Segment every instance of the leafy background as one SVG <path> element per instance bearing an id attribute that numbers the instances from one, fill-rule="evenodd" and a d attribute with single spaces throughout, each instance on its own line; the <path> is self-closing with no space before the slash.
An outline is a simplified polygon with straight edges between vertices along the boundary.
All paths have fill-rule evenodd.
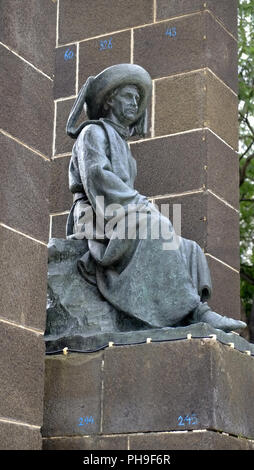
<path id="1" fill-rule="evenodd" d="M 240 240 L 241 268 L 240 272 L 241 276 L 241 288 L 242 318 L 247 320 L 248 328 L 244 333 L 245 337 L 254 343 L 254 241 L 253 237 L 254 229 L 254 0 L 239 0 L 238 11 L 238 61 L 239 91 L 239 161 L 240 205 Z"/>

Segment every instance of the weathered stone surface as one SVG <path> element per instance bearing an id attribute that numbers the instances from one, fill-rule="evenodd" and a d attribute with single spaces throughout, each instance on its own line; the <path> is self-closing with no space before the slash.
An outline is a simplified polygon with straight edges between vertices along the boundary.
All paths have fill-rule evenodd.
<path id="1" fill-rule="evenodd" d="M 205 70 L 162 79 L 155 82 L 155 136 L 171 134 L 199 128 L 207 127 L 220 137 L 233 148 L 238 149 L 237 104 L 237 96 L 211 73 Z"/>
<path id="2" fill-rule="evenodd" d="M 205 3 L 204 0 L 171 0 L 170 2 L 167 0 L 157 0 L 156 5 L 156 16 L 157 20 L 159 20 L 182 15 L 189 14 L 207 9 L 213 13 L 226 27 L 236 38 L 237 36 L 237 0 L 207 0 Z"/>
<path id="3" fill-rule="evenodd" d="M 54 155 L 66 153 L 70 153 L 71 155 L 73 144 L 74 146 L 75 141 L 69 137 L 66 133 L 66 128 L 67 120 L 75 100 L 73 99 L 69 99 L 65 100 L 56 102 L 56 131 L 55 144 Z M 80 119 L 76 122 L 79 124 L 87 119 L 85 113 L 81 113 Z"/>
<path id="4" fill-rule="evenodd" d="M 61 0 L 59 12 L 59 42 L 61 44 L 109 33 L 113 31 L 119 31 L 123 29 L 153 22 L 153 0 L 141 0 L 137 2 L 134 0 L 119 0 L 115 3 L 110 0 L 95 0 L 92 2 L 80 0 L 72 0 L 71 5 L 69 0 Z"/>
<path id="5" fill-rule="evenodd" d="M 45 73 L 52 77 L 54 69 L 53 57 L 55 44 L 56 28 L 56 3 L 50 0 L 45 0 L 42 2 L 31 0 L 26 0 L 22 2 L 22 9 L 17 1 L 10 0 L 4 0 L 0 6 L 0 41 L 12 49 Z"/>
<path id="6" fill-rule="evenodd" d="M 78 436 L 62 437 L 61 439 L 57 438 L 56 439 L 52 438 L 49 439 L 45 438 L 43 440 L 43 450 L 128 450 L 128 436 L 123 436 L 119 435 L 113 436 L 99 436 L 95 435 L 93 436 Z"/>
<path id="7" fill-rule="evenodd" d="M 69 189 L 68 171 L 70 160 L 70 156 L 66 156 L 53 159 L 50 164 L 50 182 L 49 203 L 49 207 L 50 213 L 62 212 L 70 209 L 72 205 L 73 201 L 73 196 Z"/>
<path id="8" fill-rule="evenodd" d="M 144 450 L 148 449 L 159 450 L 254 450 L 254 442 L 250 440 L 234 437 L 217 432 L 207 431 L 197 431 L 199 432 L 175 433 L 148 433 L 140 435 L 130 435 L 129 439 L 130 445 L 129 450 Z"/>
<path id="9" fill-rule="evenodd" d="M 0 416 L 24 422 L 33 425 L 41 426 L 42 422 L 43 408 L 43 389 L 44 375 L 45 347 L 42 335 L 17 327 L 13 326 L 0 320 L 0 330 L 1 342 L 0 346 L 1 368 L 1 388 L 4 392 L 0 402 Z"/>
<path id="10" fill-rule="evenodd" d="M 42 439 L 40 429 L 33 428 L 28 426 L 20 425 L 14 423 L 1 421 L 0 424 L 0 450 L 41 450 L 42 446 Z"/>
<path id="11" fill-rule="evenodd" d="M 41 152 L 47 156 L 51 156 L 52 151 L 53 115 L 52 81 L 33 68 L 10 51 L 1 45 L 0 88 L 2 98 L 1 105 L 2 106 L 0 127 L 29 146 Z"/>
<path id="12" fill-rule="evenodd" d="M 50 162 L 44 159 L 18 143 L 16 141 L 1 133 L 0 135 L 1 157 L 0 191 L 1 205 L 1 222 L 15 229 L 42 241 L 47 242 L 49 230 L 48 205 L 48 200 L 50 168 Z"/>
<path id="13" fill-rule="evenodd" d="M 101 368 L 103 356 L 103 352 L 87 355 L 73 354 L 66 356 L 50 356 L 46 358 L 45 373 L 44 416 L 43 427 L 42 432 L 43 436 L 58 436 L 92 434 L 100 432 L 100 417 L 101 407 L 100 402 L 101 398 L 102 376 Z M 91 422 L 84 424 L 84 417 L 92 418 Z"/>
<path id="14" fill-rule="evenodd" d="M 237 93 L 237 43 L 214 18 L 209 12 L 204 12 L 188 16 L 183 16 L 180 18 L 175 18 L 169 21 L 155 24 L 140 28 L 134 30 L 134 63 L 137 63 L 146 69 L 150 74 L 152 78 L 158 78 L 208 67 L 223 81 Z"/>
<path id="15" fill-rule="evenodd" d="M 80 88 L 85 82 L 90 75 L 95 76 L 107 67 L 120 63 L 130 63 L 131 37 L 131 30 L 101 37 L 86 41 L 80 43 L 79 50 L 79 80 Z"/>
<path id="16" fill-rule="evenodd" d="M 105 350 L 104 375 L 103 433 L 123 433 L 201 429 L 210 429 L 222 431 L 251 438 L 254 436 L 253 401 L 254 374 L 252 364 L 253 358 L 213 340 L 196 340 L 191 340 L 162 343 L 130 346 L 118 348 L 109 348 Z"/>
<path id="17" fill-rule="evenodd" d="M 156 204 L 162 211 L 162 205 L 168 204 L 169 208 L 169 217 L 173 222 L 173 206 L 176 204 L 181 204 L 181 236 L 190 240 L 194 240 L 207 252 L 238 270 L 239 268 L 239 234 L 238 230 L 239 224 L 239 213 L 212 194 L 207 191 L 200 191 L 182 195 L 170 196 L 163 198 L 155 199 Z"/>
<path id="18" fill-rule="evenodd" d="M 66 235 L 66 223 L 68 214 L 60 214 L 62 215 L 52 216 L 52 228 L 51 237 L 54 238 L 64 238 Z"/>
<path id="19" fill-rule="evenodd" d="M 239 206 L 238 190 L 232 191 L 232 187 L 237 188 L 239 185 L 239 168 L 238 155 L 227 145 L 221 141 L 218 137 L 208 130 L 197 131 L 179 134 L 156 139 L 148 140 L 147 142 L 131 143 L 131 151 L 137 162 L 138 174 L 135 182 L 135 186 L 140 193 L 152 197 L 200 189 L 204 186 L 212 191 L 237 209 Z M 225 185 L 225 173 L 232 184 L 233 185 Z"/>
<path id="20" fill-rule="evenodd" d="M 45 313 L 47 289 L 46 281 L 47 273 L 47 260 L 48 258 L 47 247 L 4 227 L 0 227 L 0 243 L 1 247 L 0 260 L 1 269 L 0 272 L 0 296 L 1 302 L 0 315 L 1 317 L 27 327 L 36 328 L 43 332 L 45 328 L 46 317 Z"/>
<path id="21" fill-rule="evenodd" d="M 92 285 L 85 281 L 79 273 L 77 267 L 77 261 L 85 251 L 85 241 L 81 240 L 71 240 L 51 239 L 49 246 L 48 285 L 48 297 L 47 314 L 46 339 L 48 347 L 51 343 L 51 350 L 56 348 L 56 341 L 60 339 L 65 342 L 66 338 L 80 335 L 86 338 L 101 333 L 109 333 L 114 329 L 116 322 L 116 310 L 104 299 L 103 299 L 96 286 Z M 69 342 L 64 345 L 70 347 Z M 75 347 L 79 349 L 77 342 Z"/>
<path id="22" fill-rule="evenodd" d="M 76 94 L 76 73 L 77 49 L 76 45 L 71 45 L 58 48 L 55 51 L 55 67 L 54 88 L 53 92 L 54 96 L 54 99 L 70 96 Z"/>
<path id="23" fill-rule="evenodd" d="M 209 306 L 215 311 L 222 315 L 235 318 L 240 320 L 240 277 L 239 273 L 221 262 L 207 255 L 207 260 L 211 275 L 212 280 L 213 292 L 210 300 L 209 301 Z"/>

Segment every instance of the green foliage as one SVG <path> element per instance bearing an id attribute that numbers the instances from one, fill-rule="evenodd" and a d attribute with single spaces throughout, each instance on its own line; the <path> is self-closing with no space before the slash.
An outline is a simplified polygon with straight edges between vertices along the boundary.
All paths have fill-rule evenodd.
<path id="1" fill-rule="evenodd" d="M 239 0 L 238 21 L 238 37 L 239 91 L 239 137 L 240 193 L 240 236 L 241 242 L 240 246 L 241 258 L 241 297 L 247 316 L 250 314 L 254 297 L 254 194 L 254 0 Z"/>

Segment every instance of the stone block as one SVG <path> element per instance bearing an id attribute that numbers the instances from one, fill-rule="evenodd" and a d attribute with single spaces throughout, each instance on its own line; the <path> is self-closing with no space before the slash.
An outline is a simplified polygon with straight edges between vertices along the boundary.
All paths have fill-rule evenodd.
<path id="1" fill-rule="evenodd" d="M 81 435 L 98 433 L 100 431 L 101 409 L 102 369 L 103 352 L 98 352 L 91 355 L 81 354 L 77 354 L 48 356 L 46 359 L 44 404 L 44 417 L 42 433 L 43 436 L 54 436 Z M 85 424 L 84 417 L 93 418 L 93 422 Z"/>
<path id="2" fill-rule="evenodd" d="M 104 385 L 103 418 L 102 432 L 106 434 L 178 431 L 200 429 L 217 430 L 244 437 L 253 438 L 254 434 L 253 398 L 254 376 L 252 364 L 253 358 L 211 339 L 207 340 L 192 339 L 165 343 L 154 343 L 106 349 L 104 359 Z"/>
<path id="3" fill-rule="evenodd" d="M 212 309 L 222 315 L 235 318 L 240 320 L 240 279 L 239 272 L 234 270 L 217 260 L 208 255 L 207 256 L 207 260 L 211 274 L 213 291 L 209 304 Z"/>
<path id="4" fill-rule="evenodd" d="M 1 343 L 0 347 L 1 353 L 1 387 L 4 392 L 0 405 L 0 416 L 33 425 L 41 426 L 43 414 L 43 394 L 44 372 L 44 360 L 45 348 L 43 336 L 22 328 L 0 321 L 0 327 Z"/>
<path id="5" fill-rule="evenodd" d="M 48 254 L 47 247 L 30 239 L 3 227 L 0 227 L 0 244 L 2 248 L 0 256 L 1 271 L 0 278 L 0 292 L 1 304 L 0 315 L 1 317 L 27 327 L 35 328 L 44 331 L 45 327 L 46 313 L 45 314 L 47 289 L 46 283 Z"/>
<path id="6" fill-rule="evenodd" d="M 205 184 L 206 187 L 222 198 L 236 209 L 239 210 L 239 158 L 237 153 L 213 134 L 213 133 L 207 130 L 205 134 L 206 140 L 206 145 L 207 159 L 205 165 L 208 167 L 205 169 L 207 176 L 207 180 Z M 231 183 L 229 184 L 225 184 L 225 177 Z"/>
<path id="7" fill-rule="evenodd" d="M 72 0 L 71 5 L 69 0 L 61 0 L 59 11 L 59 43 L 63 44 L 101 35 L 153 22 L 153 0 L 141 0 L 137 2 L 134 0 L 113 0 L 94 0 L 92 3 L 88 0 Z"/>
<path id="8" fill-rule="evenodd" d="M 48 204 L 49 176 L 50 162 L 30 150 L 2 133 L 0 134 L 1 156 L 0 192 L 1 196 L 1 222 L 15 229 L 25 233 L 41 241 L 47 242 L 49 230 Z"/>
<path id="9" fill-rule="evenodd" d="M 50 157 L 52 152 L 53 112 L 52 87 L 52 81 L 37 71 L 6 48 L 1 45 L 0 88 L 2 99 L 1 103 L 2 107 L 0 127 L 29 146 Z"/>
<path id="10" fill-rule="evenodd" d="M 159 450 L 254 450 L 254 442 L 246 439 L 231 436 L 218 432 L 206 431 L 191 432 L 179 433 L 172 432 L 166 433 L 148 433 L 140 435 L 130 435 L 129 441 L 130 445 L 129 450 L 144 450 L 148 449 Z"/>
<path id="11" fill-rule="evenodd" d="M 51 237 L 54 238 L 65 238 L 66 234 L 66 225 L 68 214 L 60 214 L 62 215 L 52 216 L 52 226 Z"/>
<path id="12" fill-rule="evenodd" d="M 121 63 L 130 63 L 131 35 L 130 30 L 119 33 L 110 35 L 109 35 L 86 41 L 80 43 L 79 50 L 79 87 L 81 87 L 88 77 L 96 75 L 106 68 L 113 65 Z"/>
<path id="13" fill-rule="evenodd" d="M 1 2 L 0 11 L 0 41 L 12 49 L 42 71 L 52 77 L 54 70 L 54 61 L 53 57 L 55 44 L 56 28 L 56 3 L 50 0 L 44 0 L 43 2 L 31 0 L 23 0 L 21 9 L 16 1 L 10 0 L 5 0 Z"/>
<path id="14" fill-rule="evenodd" d="M 40 430 L 39 428 L 29 427 L 30 426 L 19 425 L 15 423 L 0 421 L 0 450 L 42 450 L 42 440 Z"/>
<path id="15" fill-rule="evenodd" d="M 238 210 L 239 204 L 238 191 L 232 191 L 232 187 L 238 187 L 239 183 L 238 155 L 228 146 L 226 145 L 211 132 L 207 130 L 198 131 L 169 136 L 131 144 L 131 151 L 137 162 L 138 170 L 135 186 L 140 193 L 151 197 L 200 189 L 204 186 L 215 193 Z M 233 186 L 225 185 L 225 173 Z"/>
<path id="16" fill-rule="evenodd" d="M 170 220 L 173 221 L 173 204 L 181 204 L 181 235 L 185 238 L 194 240 L 207 252 L 238 270 L 239 268 L 239 213 L 209 192 L 201 191 L 178 196 L 165 198 L 155 199 L 157 205 L 162 211 L 162 204 L 169 204 L 168 211 Z"/>
<path id="17" fill-rule="evenodd" d="M 75 44 L 70 46 L 60 47 L 55 50 L 55 66 L 54 89 L 54 99 L 57 99 L 61 97 L 71 96 L 76 94 L 76 63 L 77 59 L 76 55 L 77 47 Z"/>
<path id="18" fill-rule="evenodd" d="M 205 127 L 210 129 L 233 148 L 237 150 L 238 142 L 237 101 L 237 96 L 219 80 L 208 70 L 193 72 L 162 79 L 155 82 L 155 136 L 159 136 L 183 132 L 188 130 L 204 128 Z"/>
<path id="19" fill-rule="evenodd" d="M 214 18 L 209 12 L 205 12 L 182 17 L 140 28 L 134 29 L 134 62 L 142 66 L 150 73 L 152 78 L 159 78 L 167 76 L 186 72 L 207 67 L 211 69 L 217 76 L 236 92 L 237 90 L 237 43 Z"/>
<path id="20" fill-rule="evenodd" d="M 206 2 L 203 0 L 171 0 L 170 2 L 167 0 L 157 0 L 156 17 L 157 20 L 161 20 L 169 18 L 193 13 L 202 11 L 207 10 L 211 11 L 213 15 L 218 18 L 233 35 L 237 38 L 237 0 L 206 0 Z"/>
<path id="21" fill-rule="evenodd" d="M 59 438 L 43 438 L 43 450 L 128 450 L 128 436 L 123 436 L 119 435 L 113 436 L 96 436 L 71 436 Z"/>
<path id="22" fill-rule="evenodd" d="M 72 205 L 73 200 L 73 196 L 69 189 L 68 172 L 70 157 L 67 156 L 63 157 L 52 159 L 51 166 L 50 191 L 50 213 L 62 212 L 70 209 Z"/>
<path id="23" fill-rule="evenodd" d="M 66 132 L 66 126 L 69 115 L 75 100 L 76 99 L 69 99 L 61 101 L 57 101 L 56 106 L 56 133 L 54 149 L 54 155 L 69 153 L 71 154 L 72 150 L 75 140 L 69 137 Z M 82 122 L 86 120 L 85 113 L 81 113 L 80 119 L 77 122 L 77 126 Z"/>

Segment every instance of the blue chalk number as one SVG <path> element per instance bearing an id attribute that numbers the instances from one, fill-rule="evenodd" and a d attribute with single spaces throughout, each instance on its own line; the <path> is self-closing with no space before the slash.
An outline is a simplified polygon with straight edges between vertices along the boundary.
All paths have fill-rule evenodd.
<path id="1" fill-rule="evenodd" d="M 165 34 L 169 37 L 172 38 L 170 37 L 175 37 L 176 35 L 176 27 L 171 27 L 173 28 L 168 28 Z"/>

